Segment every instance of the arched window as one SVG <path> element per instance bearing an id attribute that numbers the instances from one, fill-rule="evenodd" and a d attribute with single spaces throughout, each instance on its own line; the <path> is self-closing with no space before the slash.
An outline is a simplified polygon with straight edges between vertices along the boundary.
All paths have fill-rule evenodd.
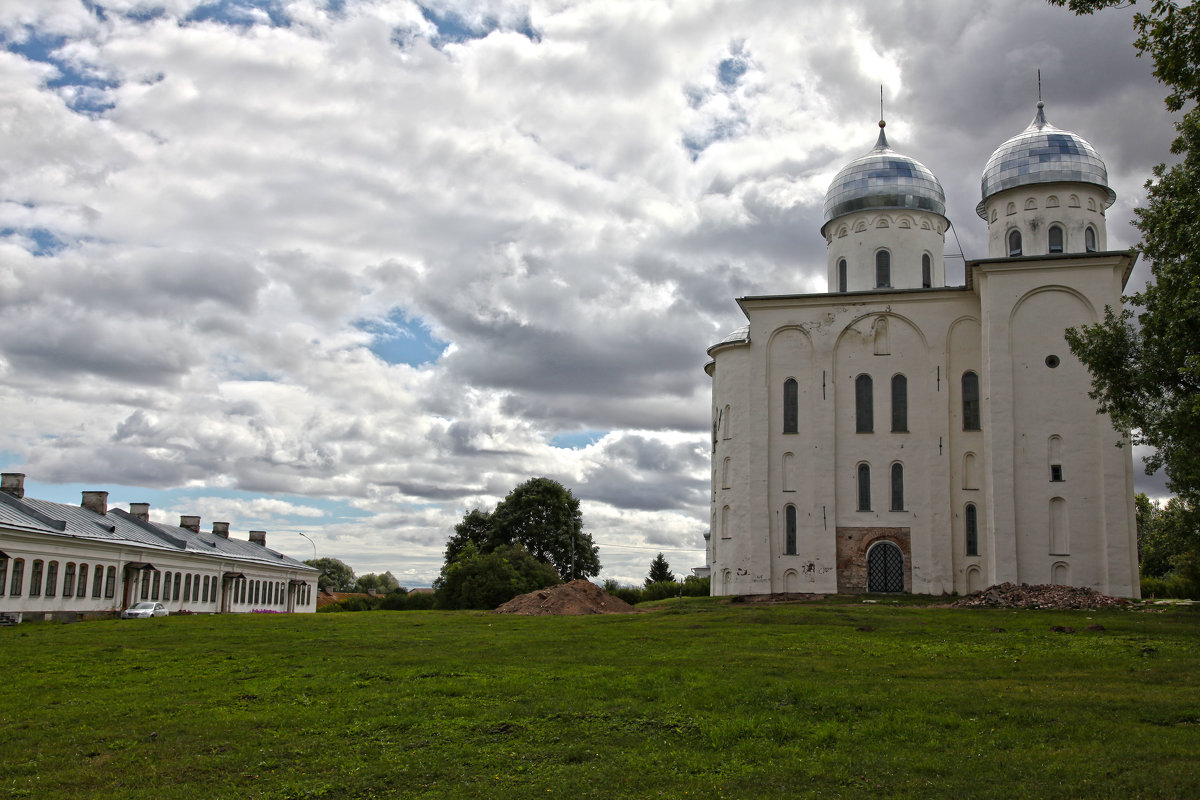
<path id="1" fill-rule="evenodd" d="M 41 595 L 42 583 L 44 564 L 43 560 L 34 560 L 32 563 L 30 587 L 29 592 L 29 597 L 36 597 Z"/>
<path id="2" fill-rule="evenodd" d="M 1010 257 L 1015 256 L 1020 256 L 1022 253 L 1022 242 L 1020 230 L 1014 229 L 1008 234 L 1008 254 Z"/>
<path id="3" fill-rule="evenodd" d="M 23 577 L 25 561 L 19 558 L 13 561 L 12 572 L 10 583 L 10 596 L 18 596 L 22 593 L 23 585 Z"/>
<path id="4" fill-rule="evenodd" d="M 106 571 L 104 595 L 105 599 L 112 599 L 115 594 L 116 570 L 114 566 L 109 566 Z"/>
<path id="5" fill-rule="evenodd" d="M 904 486 L 903 467 L 901 463 L 896 463 L 891 466 L 891 499 L 890 510 L 895 511 L 904 511 Z"/>
<path id="6" fill-rule="evenodd" d="M 858 466 L 857 470 L 858 486 L 858 511 L 871 511 L 870 468 L 868 464 L 864 463 Z"/>
<path id="7" fill-rule="evenodd" d="M 891 386 L 892 420 L 891 428 L 892 432 L 907 432 L 907 378 L 900 373 L 892 377 Z"/>
<path id="8" fill-rule="evenodd" d="M 932 268 L 931 259 L 928 253 L 922 255 L 922 288 L 932 288 Z"/>
<path id="9" fill-rule="evenodd" d="M 1062 227 L 1057 225 L 1051 225 L 1048 231 L 1048 252 L 1052 254 L 1064 252 L 1064 236 Z"/>
<path id="10" fill-rule="evenodd" d="M 876 288 L 890 288 L 891 284 L 890 277 L 890 252 L 887 250 L 879 250 L 876 254 L 876 283 L 875 281 Z"/>
<path id="11" fill-rule="evenodd" d="M 172 600 L 177 602 L 180 598 L 180 593 L 182 573 L 176 572 L 174 576 L 173 595 Z"/>
<path id="12" fill-rule="evenodd" d="M 62 594 L 63 598 L 70 598 L 74 596 L 74 591 L 76 572 L 76 564 L 73 562 L 66 562 L 64 569 L 64 574 Z"/>
<path id="13" fill-rule="evenodd" d="M 798 384 L 795 379 L 789 378 L 784 382 L 783 393 L 783 432 L 786 434 L 798 432 Z"/>
<path id="14" fill-rule="evenodd" d="M 980 419 L 980 395 L 978 375 L 972 371 L 968 371 L 963 374 L 961 383 L 962 387 L 962 401 L 963 431 L 976 431 L 981 430 Z"/>
<path id="15" fill-rule="evenodd" d="M 0 553 L 0 596 L 2 596 L 5 590 L 6 586 L 8 563 L 7 557 Z"/>
<path id="16" fill-rule="evenodd" d="M 51 561 L 47 563 L 45 597 L 53 597 L 57 594 L 58 572 L 58 561 Z"/>
<path id="17" fill-rule="evenodd" d="M 92 597 L 97 599 L 102 596 L 104 569 L 102 564 L 95 565 L 92 590 Z"/>
<path id="18" fill-rule="evenodd" d="M 792 505 L 788 505 L 785 509 L 785 554 L 790 555 L 795 555 L 797 546 L 797 524 L 796 507 Z"/>
<path id="19" fill-rule="evenodd" d="M 837 267 L 837 291 L 843 293 L 848 291 L 848 286 L 847 263 L 845 259 L 839 259 Z"/>
<path id="20" fill-rule="evenodd" d="M 183 588 L 183 602 L 190 602 L 192 597 L 191 586 L 191 575 L 189 574 L 186 578 Z"/>
<path id="21" fill-rule="evenodd" d="M 76 595 L 79 598 L 86 598 L 89 566 L 85 563 L 80 563 L 79 568 Z"/>
<path id="22" fill-rule="evenodd" d="M 863 374 L 857 377 L 855 381 L 856 433 L 868 433 L 873 432 L 873 386 L 872 379 L 869 375 Z"/>
<path id="23" fill-rule="evenodd" d="M 162 574 L 156 570 L 153 574 L 153 585 L 151 593 L 152 595 L 151 599 L 156 601 L 159 599 Z"/>
<path id="24" fill-rule="evenodd" d="M 1097 246 L 1095 229 L 1089 226 L 1085 230 L 1085 252 L 1096 252 Z"/>
<path id="25" fill-rule="evenodd" d="M 967 504 L 965 508 L 966 556 L 978 556 L 978 534 L 977 511 L 975 504 Z"/>
<path id="26" fill-rule="evenodd" d="M 150 578 L 149 573 L 143 570 L 139 572 L 141 587 L 141 600 L 148 600 L 149 596 Z"/>
<path id="27" fill-rule="evenodd" d="M 1050 500 L 1049 528 L 1050 530 L 1049 553 L 1057 555 L 1069 555 L 1069 538 L 1070 528 L 1067 501 L 1061 497 L 1055 497 Z"/>

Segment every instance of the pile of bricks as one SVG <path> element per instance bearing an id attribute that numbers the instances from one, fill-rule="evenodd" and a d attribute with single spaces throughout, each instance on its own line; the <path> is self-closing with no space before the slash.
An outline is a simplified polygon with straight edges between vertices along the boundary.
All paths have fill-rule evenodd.
<path id="1" fill-rule="evenodd" d="M 1041 608 L 1050 609 L 1089 609 L 1126 606 L 1130 602 L 1125 599 L 1103 595 L 1092 588 L 1054 585 L 1040 585 L 1016 584 L 1004 582 L 967 596 L 953 603 L 953 607 Z"/>

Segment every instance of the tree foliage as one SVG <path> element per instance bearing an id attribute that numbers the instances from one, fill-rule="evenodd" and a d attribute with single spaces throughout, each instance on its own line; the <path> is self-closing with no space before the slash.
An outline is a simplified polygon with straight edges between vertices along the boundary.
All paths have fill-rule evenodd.
<path id="1" fill-rule="evenodd" d="M 1137 534 L 1140 570 L 1143 577 L 1158 578 L 1178 576 L 1190 582 L 1200 581 L 1200 513 L 1181 498 L 1172 498 L 1164 505 L 1155 504 L 1144 493 L 1136 496 Z"/>
<path id="2" fill-rule="evenodd" d="M 434 585 L 437 607 L 447 609 L 493 609 L 519 595 L 559 583 L 559 575 L 552 566 L 535 558 L 521 545 L 503 545 L 489 552 L 480 552 L 473 543 L 467 542 L 454 560 L 446 563 Z"/>
<path id="3" fill-rule="evenodd" d="M 347 592 L 355 590 L 356 577 L 354 572 L 348 565 L 336 558 L 323 557 L 304 561 L 305 564 L 321 570 L 318 579 L 318 589 Z"/>
<path id="4" fill-rule="evenodd" d="M 1171 148 L 1180 160 L 1172 166 L 1157 165 L 1147 185 L 1147 205 L 1135 211 L 1135 224 L 1143 235 L 1138 249 L 1150 262 L 1153 279 L 1142 291 L 1123 299 L 1134 308 L 1107 309 L 1104 322 L 1067 331 L 1068 345 L 1093 374 L 1093 395 L 1119 428 L 1130 430 L 1133 442 L 1157 448 L 1146 461 L 1147 473 L 1165 467 L 1168 487 L 1194 508 L 1200 501 L 1200 110 L 1195 106 L 1200 99 L 1200 5 L 1155 0 L 1148 4 L 1148 12 L 1135 14 L 1136 49 L 1153 57 L 1155 76 L 1168 87 L 1167 108 L 1174 112 L 1187 110 L 1176 124 L 1178 135 Z M 1135 3 L 1124 0 L 1049 0 L 1083 15 L 1109 7 Z"/>
<path id="5" fill-rule="evenodd" d="M 397 578 L 390 571 L 378 574 L 368 573 L 358 577 L 355 583 L 354 591 L 361 592 L 367 592 L 373 589 L 380 594 L 387 594 L 401 588 Z"/>
<path id="6" fill-rule="evenodd" d="M 674 582 L 675 578 L 664 555 L 660 552 L 650 563 L 649 572 L 646 581 L 646 587 L 653 583 L 664 582 Z"/>

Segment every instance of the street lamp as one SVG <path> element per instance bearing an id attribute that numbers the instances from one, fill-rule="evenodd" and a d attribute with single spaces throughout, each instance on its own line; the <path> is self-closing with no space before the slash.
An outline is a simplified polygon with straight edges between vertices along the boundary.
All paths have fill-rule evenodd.
<path id="1" fill-rule="evenodd" d="M 312 539 L 302 532 L 298 530 L 280 529 L 276 529 L 280 532 L 291 532 L 299 535 L 309 541 L 313 548 L 313 560 L 317 560 L 317 551 L 315 543 Z"/>

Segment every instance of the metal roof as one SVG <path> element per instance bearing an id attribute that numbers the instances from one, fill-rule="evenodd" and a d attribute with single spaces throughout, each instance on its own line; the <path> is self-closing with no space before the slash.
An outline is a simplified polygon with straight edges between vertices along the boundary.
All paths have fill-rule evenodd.
<path id="1" fill-rule="evenodd" d="M 865 209 L 914 209 L 927 211 L 945 216 L 945 193 L 940 183 L 929 169 L 913 158 L 897 153 L 888 146 L 881 121 L 879 136 L 875 147 L 868 153 L 850 162 L 837 174 L 826 192 L 823 218 L 825 223 L 846 214 Z"/>
<path id="2" fill-rule="evenodd" d="M 982 199 L 976 209 L 979 216 L 986 218 L 985 204 L 988 198 L 1006 189 L 1038 183 L 1064 182 L 1087 183 L 1097 185 L 1107 190 L 1106 207 L 1111 206 L 1116 198 L 1115 192 L 1108 186 L 1106 165 L 1092 146 L 1077 134 L 1059 129 L 1047 122 L 1044 112 L 1044 103 L 1039 100 L 1035 117 L 1025 130 L 1007 140 L 994 151 L 984 169 L 981 180 Z"/>

